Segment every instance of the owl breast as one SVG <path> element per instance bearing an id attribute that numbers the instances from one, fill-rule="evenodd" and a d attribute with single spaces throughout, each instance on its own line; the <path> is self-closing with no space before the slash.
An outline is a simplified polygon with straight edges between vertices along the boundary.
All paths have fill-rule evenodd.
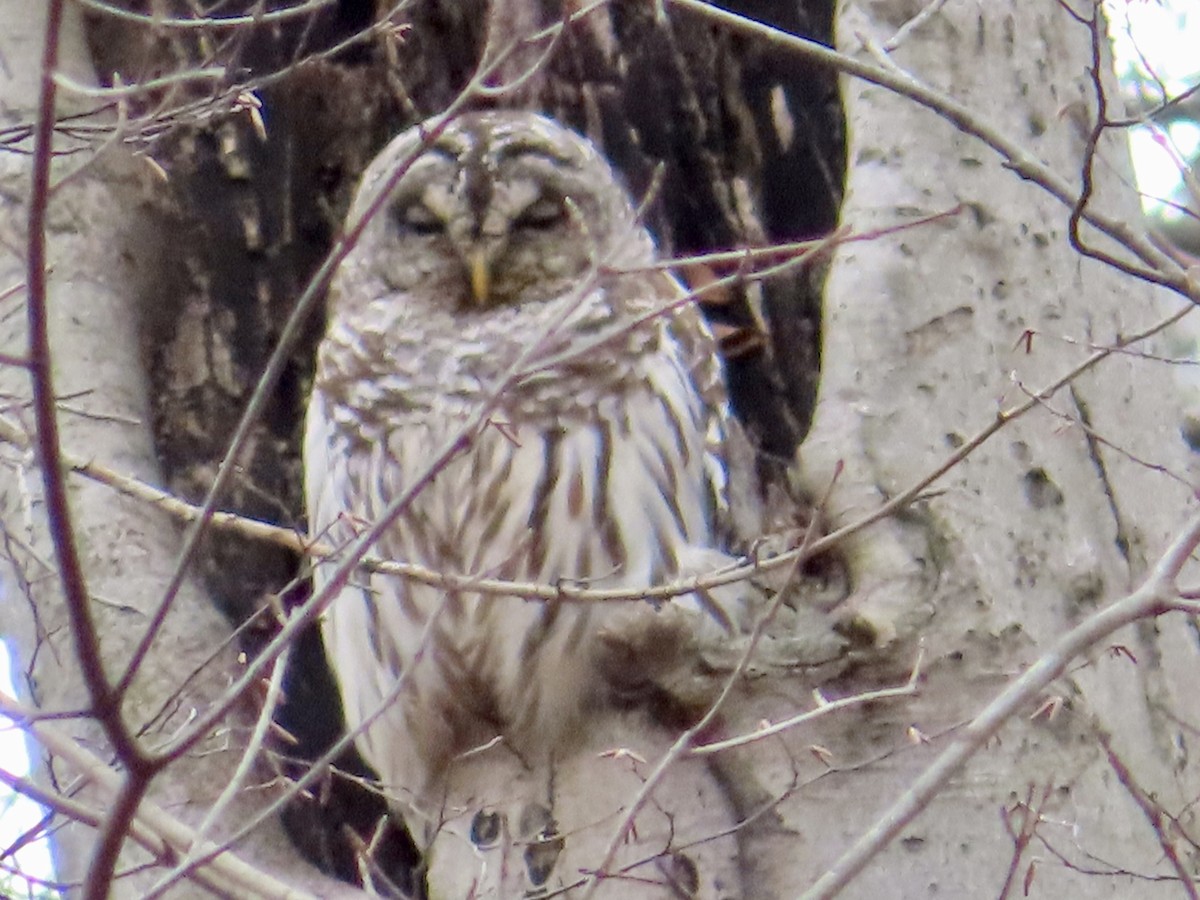
<path id="1" fill-rule="evenodd" d="M 697 394 L 686 360 L 662 319 L 622 328 L 611 312 L 585 303 L 566 326 L 575 341 L 581 329 L 617 337 L 580 358 L 550 335 L 533 355 L 519 337 L 545 327 L 553 305 L 536 311 L 537 323 L 492 315 L 453 328 L 455 352 L 424 336 L 438 324 L 403 322 L 405 304 L 391 300 L 331 330 L 322 351 L 317 378 L 321 400 L 310 408 L 306 453 L 320 482 L 309 487 L 313 526 L 335 543 L 353 538 L 352 521 L 374 522 L 394 497 L 427 480 L 375 550 L 379 555 L 453 574 L 523 581 L 641 589 L 679 574 L 689 548 L 713 546 L 713 468 L 722 417 Z M 417 752 L 384 780 L 425 784 L 437 774 L 427 761 L 445 761 L 501 735 L 527 757 L 562 742 L 589 705 L 602 701 L 593 669 L 597 635 L 631 604 L 587 605 L 458 592 L 389 576 L 366 573 L 328 608 L 324 626 L 332 654 L 372 653 L 376 666 L 339 671 L 348 720 L 364 721 L 379 708 L 398 679 L 405 679 L 404 692 L 362 738 L 369 759 L 388 765 L 403 734 Z M 465 450 L 429 478 L 432 459 L 463 434 L 470 417 L 487 403 L 493 407 Z M 347 518 L 344 497 L 358 501 Z"/>

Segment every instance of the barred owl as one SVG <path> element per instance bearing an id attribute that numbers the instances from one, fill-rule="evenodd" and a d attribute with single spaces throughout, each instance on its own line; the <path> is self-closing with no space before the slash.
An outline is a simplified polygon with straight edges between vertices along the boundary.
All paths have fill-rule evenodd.
<path id="1" fill-rule="evenodd" d="M 438 134 L 419 126 L 399 136 L 370 164 L 349 216 L 356 223 L 384 190 L 388 194 L 331 283 L 328 330 L 321 345 L 304 441 L 310 533 L 343 548 L 406 491 L 412 495 L 373 551 L 377 556 L 465 576 L 638 590 L 728 562 L 727 409 L 719 362 L 703 319 L 657 262 L 655 246 L 609 166 L 584 138 L 534 113 L 493 111 L 463 115 Z M 349 729 L 426 856 L 430 897 L 525 897 L 572 887 L 595 870 L 648 770 L 676 736 L 680 721 L 664 721 L 661 684 L 698 642 L 719 641 L 745 617 L 730 594 L 681 596 L 655 605 L 644 600 L 572 603 L 455 591 L 364 569 L 339 589 L 323 616 L 322 628 Z M 637 814 L 599 888 L 600 897 L 739 897 L 736 844 L 729 807 L 703 762 L 682 760 Z M 327 583 L 337 558 L 316 565 L 316 589 Z"/>

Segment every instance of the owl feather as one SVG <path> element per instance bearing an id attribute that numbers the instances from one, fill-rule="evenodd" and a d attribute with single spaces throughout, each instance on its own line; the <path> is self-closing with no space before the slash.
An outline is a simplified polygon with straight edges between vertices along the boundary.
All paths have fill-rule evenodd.
<path id="1" fill-rule="evenodd" d="M 328 331 L 321 345 L 305 440 L 306 489 L 311 532 L 346 546 L 397 497 L 423 483 L 375 548 L 378 555 L 458 575 L 639 590 L 729 562 L 728 443 L 731 424 L 712 336 L 676 282 L 658 267 L 655 246 L 610 167 L 585 139 L 539 115 L 507 111 L 462 115 L 430 142 L 428 125 L 401 134 L 369 166 L 349 217 L 354 223 L 388 191 L 331 284 Z M 689 665 L 698 644 L 718 642 L 746 618 L 735 593 L 587 604 L 456 591 L 362 570 L 334 598 L 323 615 L 322 630 L 349 726 L 394 809 L 425 852 L 431 898 L 570 895 L 592 875 L 649 767 L 669 747 L 680 725 L 664 718 L 660 686 L 672 670 Z M 696 759 L 678 763 L 636 816 L 614 864 L 600 876 L 599 897 L 740 897 L 733 816 L 709 770 Z M 464 449 L 438 470 L 429 470 L 438 449 L 458 439 Z M 315 588 L 323 588 L 334 562 L 316 565 Z"/>

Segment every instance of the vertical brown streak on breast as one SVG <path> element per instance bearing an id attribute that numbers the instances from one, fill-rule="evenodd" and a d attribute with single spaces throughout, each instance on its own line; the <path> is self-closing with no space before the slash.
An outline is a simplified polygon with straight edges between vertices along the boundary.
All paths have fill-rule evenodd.
<path id="1" fill-rule="evenodd" d="M 561 462 L 562 429 L 551 429 L 545 435 L 543 447 L 543 463 L 541 477 L 534 492 L 527 524 L 532 536 L 529 554 L 529 575 L 543 581 L 547 575 L 543 570 L 546 562 L 547 538 L 557 537 L 547 525 L 548 512 L 559 477 Z"/>
<path id="2" fill-rule="evenodd" d="M 478 435 L 474 441 L 469 452 L 469 464 L 472 482 L 477 482 L 487 470 L 487 464 L 493 462 L 489 454 L 492 444 L 482 439 L 482 435 Z"/>
<path id="3" fill-rule="evenodd" d="M 431 550 L 433 542 L 430 533 L 430 520 L 417 510 L 410 509 L 407 515 L 400 518 L 392 528 L 395 533 L 395 544 L 402 546 L 406 545 L 414 547 L 419 554 L 421 559 L 429 559 L 424 554 Z"/>
<path id="4" fill-rule="evenodd" d="M 671 538 L 664 528 L 664 523 L 659 516 L 650 516 L 651 519 L 655 542 L 654 550 L 657 558 L 665 569 L 672 577 L 679 573 L 679 560 L 675 548 L 680 542 Z"/>
<path id="5" fill-rule="evenodd" d="M 585 476 L 581 466 L 575 465 L 570 478 L 567 497 L 567 509 L 571 518 L 577 520 L 581 518 L 584 509 L 585 489 Z"/>
<path id="6" fill-rule="evenodd" d="M 519 714 L 512 723 L 512 727 L 507 730 L 509 734 L 528 734 L 532 732 L 541 710 L 543 689 L 541 683 L 535 679 L 526 682 L 522 693 Z"/>
<path id="7" fill-rule="evenodd" d="M 465 619 L 470 608 L 459 591 L 450 591 L 445 598 L 443 620 L 448 623 L 457 625 Z"/>
<path id="8" fill-rule="evenodd" d="M 581 578 L 601 574 L 602 570 L 597 568 L 594 563 L 593 544 L 591 535 L 581 531 L 584 536 L 579 542 L 576 557 L 574 571 L 568 574 L 570 578 Z"/>
<path id="9" fill-rule="evenodd" d="M 402 530 L 407 532 L 401 541 L 401 535 L 391 535 L 392 539 L 381 545 L 381 551 L 390 556 L 395 554 L 396 548 L 409 547 L 416 560 L 429 560 L 431 543 L 422 517 L 411 515 L 397 522 L 393 527 L 394 531 Z M 390 580 L 395 584 L 394 594 L 404 615 L 414 626 L 423 627 L 426 619 L 426 612 L 422 610 L 413 597 L 413 583 L 407 579 L 391 576 Z M 410 560 L 395 560 L 405 562 Z"/>
<path id="10" fill-rule="evenodd" d="M 383 632 L 379 616 L 377 605 L 369 587 L 363 587 L 361 591 L 362 601 L 366 610 L 369 622 L 368 629 L 368 635 L 371 652 L 379 665 L 384 665 L 384 655 L 380 639 Z"/>
<path id="11" fill-rule="evenodd" d="M 422 627 L 426 618 L 417 604 L 413 601 L 410 589 L 410 582 L 405 579 L 396 578 L 395 596 L 399 604 L 401 613 L 414 627 Z"/>
<path id="12" fill-rule="evenodd" d="M 609 507 L 609 492 L 612 463 L 613 436 L 611 423 L 606 417 L 598 421 L 598 431 L 599 437 L 597 450 L 595 494 L 593 498 L 596 518 L 600 528 L 601 545 L 608 556 L 608 564 L 615 568 L 624 567 L 626 556 L 621 535 Z"/>
<path id="13" fill-rule="evenodd" d="M 396 548 L 411 547 L 417 560 L 427 560 L 435 558 L 430 555 L 435 548 L 429 520 L 421 511 L 413 509 L 394 524 L 391 536 L 394 540 L 388 541 L 388 548 Z"/>
<path id="14" fill-rule="evenodd" d="M 398 648 L 394 641 L 389 641 L 386 646 L 386 665 L 389 672 L 394 678 L 400 678 L 404 670 L 403 662 L 400 658 Z"/>
<path id="15" fill-rule="evenodd" d="M 685 436 L 685 429 L 676 414 L 673 404 L 661 398 L 655 398 L 655 402 L 659 402 L 679 453 L 679 458 L 683 467 L 690 465 L 690 448 Z"/>
<path id="16" fill-rule="evenodd" d="M 657 445 L 655 450 L 661 465 L 661 476 L 658 480 L 659 490 L 672 506 L 672 510 L 679 524 L 682 532 L 683 528 L 682 514 L 679 509 L 678 502 L 679 488 L 678 471 L 661 445 Z"/>
<path id="17" fill-rule="evenodd" d="M 351 507 L 346 511 L 370 522 L 376 518 L 382 508 L 386 506 L 386 498 L 390 492 L 383 471 L 390 465 L 394 465 L 393 458 L 385 447 L 375 444 L 366 454 L 356 455 L 346 450 L 347 460 L 347 476 L 359 496 L 358 508 Z"/>
<path id="18" fill-rule="evenodd" d="M 482 528 L 479 533 L 478 546 L 474 547 L 472 572 L 478 571 L 484 559 L 493 558 L 488 551 L 501 529 L 510 511 L 511 501 L 505 493 L 515 453 L 507 445 L 503 450 L 503 460 L 499 465 L 491 468 L 492 474 L 488 481 L 474 493 L 463 515 L 463 525 L 466 530 L 477 517 L 481 520 Z M 482 451 L 476 451 L 477 456 L 482 456 Z"/>
<path id="19" fill-rule="evenodd" d="M 443 681 L 450 682 L 456 677 L 461 677 L 462 661 L 458 648 L 447 631 L 445 620 L 441 619 L 434 624 L 428 640 L 423 645 L 419 645 L 412 657 L 411 667 L 415 668 L 428 656 L 433 658 L 426 664 L 438 668 Z"/>
<path id="20" fill-rule="evenodd" d="M 577 604 L 573 611 L 575 613 L 571 628 L 564 645 L 564 652 L 573 653 L 581 652 L 585 649 L 591 635 L 591 630 L 589 626 L 593 607 L 587 604 Z"/>
<path id="21" fill-rule="evenodd" d="M 454 597 L 454 601 L 469 611 L 474 630 L 464 630 L 456 626 L 453 632 L 446 635 L 446 642 L 454 646 L 453 654 L 462 670 L 461 677 L 465 678 L 472 673 L 477 673 L 485 670 L 490 649 L 486 641 L 472 640 L 464 646 L 461 640 L 462 634 L 479 635 L 488 633 L 484 624 L 490 616 L 492 608 L 489 604 L 499 598 L 471 594 L 466 599 L 460 595 Z"/>
<path id="22" fill-rule="evenodd" d="M 556 601 L 546 601 L 541 606 L 537 620 L 527 631 L 520 649 L 520 658 L 523 663 L 528 663 L 540 650 L 549 636 L 560 614 L 562 604 Z"/>
<path id="23" fill-rule="evenodd" d="M 602 417 L 597 422 L 597 442 L 595 468 L 595 485 L 593 501 L 596 520 L 602 522 L 607 521 L 610 516 L 608 497 L 609 489 L 609 480 L 612 467 L 612 458 L 613 438 L 611 425 L 608 419 Z"/>
<path id="24" fill-rule="evenodd" d="M 468 526 L 482 515 L 483 510 L 490 510 L 495 503 L 498 480 L 490 475 L 490 467 L 485 463 L 490 463 L 491 459 L 486 448 L 477 445 L 471 453 L 470 460 L 470 482 L 473 488 L 453 530 L 456 542 L 463 544 Z"/>
<path id="25" fill-rule="evenodd" d="M 487 507 L 487 519 L 479 539 L 479 546 L 476 550 L 476 559 L 485 558 L 488 550 L 498 535 L 509 510 L 509 503 L 500 499 L 501 491 L 497 490 L 495 499 Z"/>
<path id="26" fill-rule="evenodd" d="M 629 414 L 629 403 L 622 403 L 619 409 L 614 410 L 614 415 L 612 420 L 616 426 L 614 435 L 623 439 L 629 439 L 632 435 L 632 429 L 631 420 Z"/>
<path id="27" fill-rule="evenodd" d="M 655 483 L 668 511 L 673 519 L 680 535 L 687 535 L 687 529 L 679 502 L 678 489 L 675 471 L 662 448 L 658 446 L 656 450 L 661 468 L 661 474 L 655 478 Z"/>
<path id="28" fill-rule="evenodd" d="M 437 561 L 439 572 L 452 572 L 456 574 L 463 574 L 465 570 L 461 545 L 456 541 L 452 529 L 449 530 L 439 527 L 436 536 L 435 552 L 433 556 L 428 556 L 423 558 Z"/>

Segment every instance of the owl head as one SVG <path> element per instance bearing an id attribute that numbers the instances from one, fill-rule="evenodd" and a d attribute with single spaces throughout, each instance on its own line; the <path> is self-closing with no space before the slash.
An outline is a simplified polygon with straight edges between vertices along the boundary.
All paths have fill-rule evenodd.
<path id="1" fill-rule="evenodd" d="M 430 139 L 431 122 L 397 136 L 367 169 L 349 218 L 352 223 L 367 210 L 398 168 L 410 164 L 363 233 L 353 257 L 367 261 L 390 292 L 410 293 L 419 289 L 421 297 L 460 313 L 480 312 L 563 295 L 596 266 L 640 265 L 651 258 L 653 249 L 613 171 L 586 139 L 540 115 L 515 111 L 492 111 L 464 114 Z"/>

